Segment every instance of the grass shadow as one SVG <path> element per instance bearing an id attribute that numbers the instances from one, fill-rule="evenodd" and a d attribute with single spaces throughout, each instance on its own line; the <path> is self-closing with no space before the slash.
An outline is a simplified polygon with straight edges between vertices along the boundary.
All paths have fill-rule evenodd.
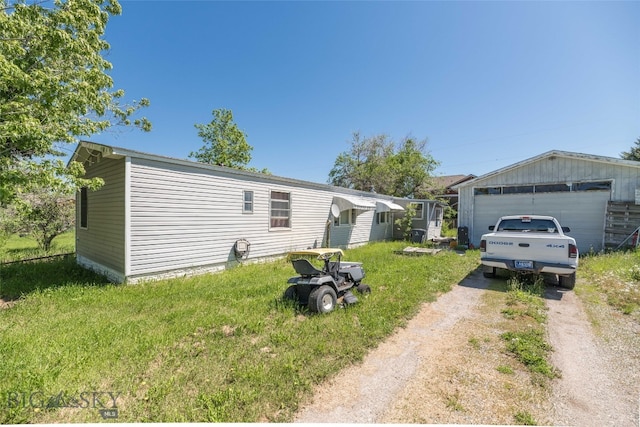
<path id="1" fill-rule="evenodd" d="M 468 273 L 458 284 L 458 286 L 461 286 L 481 290 L 488 289 L 490 285 L 489 279 L 484 278 L 482 274 L 482 266 L 478 266 L 478 267 Z"/>
<path id="2" fill-rule="evenodd" d="M 111 283 L 103 276 L 83 268 L 76 264 L 74 256 L 61 259 L 42 260 L 37 262 L 19 263 L 0 266 L 0 297 L 6 301 L 18 299 L 34 292 L 68 286 L 101 286 Z"/>

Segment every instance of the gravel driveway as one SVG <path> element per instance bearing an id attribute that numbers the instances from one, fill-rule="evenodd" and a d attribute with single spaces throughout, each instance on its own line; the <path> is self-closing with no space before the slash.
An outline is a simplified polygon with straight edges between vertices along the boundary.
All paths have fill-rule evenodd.
<path id="1" fill-rule="evenodd" d="M 640 332 L 636 324 L 618 316 L 613 318 L 609 307 L 600 307 L 608 323 L 595 334 L 582 305 L 574 293 L 549 288 L 547 294 L 549 339 L 554 348 L 552 363 L 562 371 L 562 377 L 552 381 L 550 387 L 537 387 L 524 371 L 507 376 L 495 368 L 514 362 L 511 356 L 505 353 L 499 338 L 499 325 L 504 319 L 496 302 L 502 297 L 495 291 L 488 290 L 489 282 L 478 270 L 435 302 L 426 304 L 412 320 L 369 354 L 362 363 L 345 369 L 316 389 L 312 401 L 302 404 L 294 421 L 301 423 L 345 423 L 514 424 L 514 413 L 523 412 L 533 415 L 538 423 L 557 425 L 593 425 L 638 426 L 640 390 Z"/>
<path id="2" fill-rule="evenodd" d="M 594 313 L 600 326 L 600 334 L 595 334 L 586 314 L 582 303 L 575 293 L 554 288 L 549 288 L 546 293 L 549 319 L 549 341 L 556 351 L 552 355 L 552 363 L 562 371 L 562 378 L 554 384 L 552 403 L 555 424 L 583 426 L 640 426 L 638 418 L 640 411 L 640 327 L 628 318 L 604 306 L 593 306 L 599 313 Z"/>

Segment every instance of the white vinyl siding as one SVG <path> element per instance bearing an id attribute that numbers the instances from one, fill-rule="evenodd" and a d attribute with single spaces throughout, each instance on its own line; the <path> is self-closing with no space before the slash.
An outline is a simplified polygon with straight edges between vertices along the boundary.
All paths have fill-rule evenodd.
<path id="1" fill-rule="evenodd" d="M 82 141 L 71 159 L 83 162 L 88 177 L 102 177 L 106 183 L 100 190 L 77 195 L 76 229 L 78 264 L 106 274 L 111 280 L 135 282 L 151 278 L 170 277 L 220 270 L 239 263 L 233 248 L 236 242 L 246 240 L 252 247 L 246 262 L 251 262 L 282 256 L 291 251 L 326 246 L 346 248 L 360 246 L 370 241 L 390 239 L 394 231 L 391 223 L 375 224 L 375 210 L 371 210 L 379 201 L 375 194 L 353 191 L 325 185 L 178 160 Z M 336 199 L 356 201 L 355 208 L 344 213 L 347 226 L 333 226 L 332 207 Z M 395 214 L 388 214 L 390 222 Z"/>
<path id="2" fill-rule="evenodd" d="M 374 218 L 375 212 L 372 210 L 366 211 L 355 209 L 348 209 L 341 212 L 340 218 L 340 222 L 338 226 L 334 225 L 331 230 L 330 242 L 330 246 L 335 247 L 350 247 L 362 245 L 372 240 L 380 240 L 385 238 L 381 237 L 376 239 L 372 238 L 372 229 L 374 225 Z"/>
<path id="3" fill-rule="evenodd" d="M 251 242 L 251 259 L 285 254 L 290 251 L 322 246 L 325 239 L 326 223 L 329 218 L 334 191 L 294 185 L 274 184 L 267 175 L 262 179 L 183 165 L 166 163 L 147 159 L 133 158 L 131 166 L 131 275 L 136 276 L 171 270 L 187 269 L 236 261 L 232 249 L 235 241 L 244 238 Z M 289 213 L 290 228 L 272 232 L 271 224 L 272 191 L 290 195 Z M 365 212 L 358 216 L 358 225 L 339 239 L 339 244 L 344 247 L 368 243 L 374 212 Z M 244 203 L 243 192 L 237 190 L 253 191 L 253 215 L 238 215 L 238 206 Z"/>

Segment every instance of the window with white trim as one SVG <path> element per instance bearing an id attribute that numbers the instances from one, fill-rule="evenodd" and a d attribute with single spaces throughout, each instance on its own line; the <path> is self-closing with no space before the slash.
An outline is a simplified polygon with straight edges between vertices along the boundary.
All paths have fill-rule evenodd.
<path id="1" fill-rule="evenodd" d="M 425 218 L 424 217 L 424 203 L 422 202 L 414 202 L 410 204 L 414 207 L 416 213 L 413 219 L 417 220 Z"/>
<path id="2" fill-rule="evenodd" d="M 270 228 L 290 228 L 291 216 L 291 196 L 289 192 L 270 191 Z"/>
<path id="3" fill-rule="evenodd" d="M 355 209 L 348 209 L 340 212 L 340 215 L 334 218 L 334 226 L 338 226 L 355 224 L 357 215 Z"/>
<path id="4" fill-rule="evenodd" d="M 243 213 L 253 213 L 254 199 L 254 192 L 249 190 L 244 190 L 243 193 Z"/>
<path id="5" fill-rule="evenodd" d="M 379 224 L 385 224 L 390 222 L 389 217 L 390 219 L 390 212 L 386 211 L 387 212 L 377 212 L 376 215 L 376 222 Z"/>

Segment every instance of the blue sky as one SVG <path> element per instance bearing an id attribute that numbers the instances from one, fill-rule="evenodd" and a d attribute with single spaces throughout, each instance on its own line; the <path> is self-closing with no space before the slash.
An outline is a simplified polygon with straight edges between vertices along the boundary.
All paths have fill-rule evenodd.
<path id="1" fill-rule="evenodd" d="M 143 112 L 153 123 L 153 132 L 121 130 L 93 136 L 90 140 L 182 159 L 203 145 L 193 124 L 210 122 L 212 109 L 231 108 L 236 124 L 248 134 L 248 141 L 253 147 L 251 166 L 268 169 L 275 175 L 324 183 L 338 154 L 348 149 L 352 133 L 359 130 L 364 137 L 384 133 L 398 141 L 407 135 L 428 140 L 427 149 L 440 164 L 435 175 L 470 174 L 480 175 L 553 149 L 617 157 L 640 137 L 640 2 L 282 2 L 122 1 L 123 15 L 110 19 L 105 38 L 112 46 L 106 57 L 112 64 L 115 87 L 125 89 L 128 99 L 150 98 L 151 106 Z"/>

